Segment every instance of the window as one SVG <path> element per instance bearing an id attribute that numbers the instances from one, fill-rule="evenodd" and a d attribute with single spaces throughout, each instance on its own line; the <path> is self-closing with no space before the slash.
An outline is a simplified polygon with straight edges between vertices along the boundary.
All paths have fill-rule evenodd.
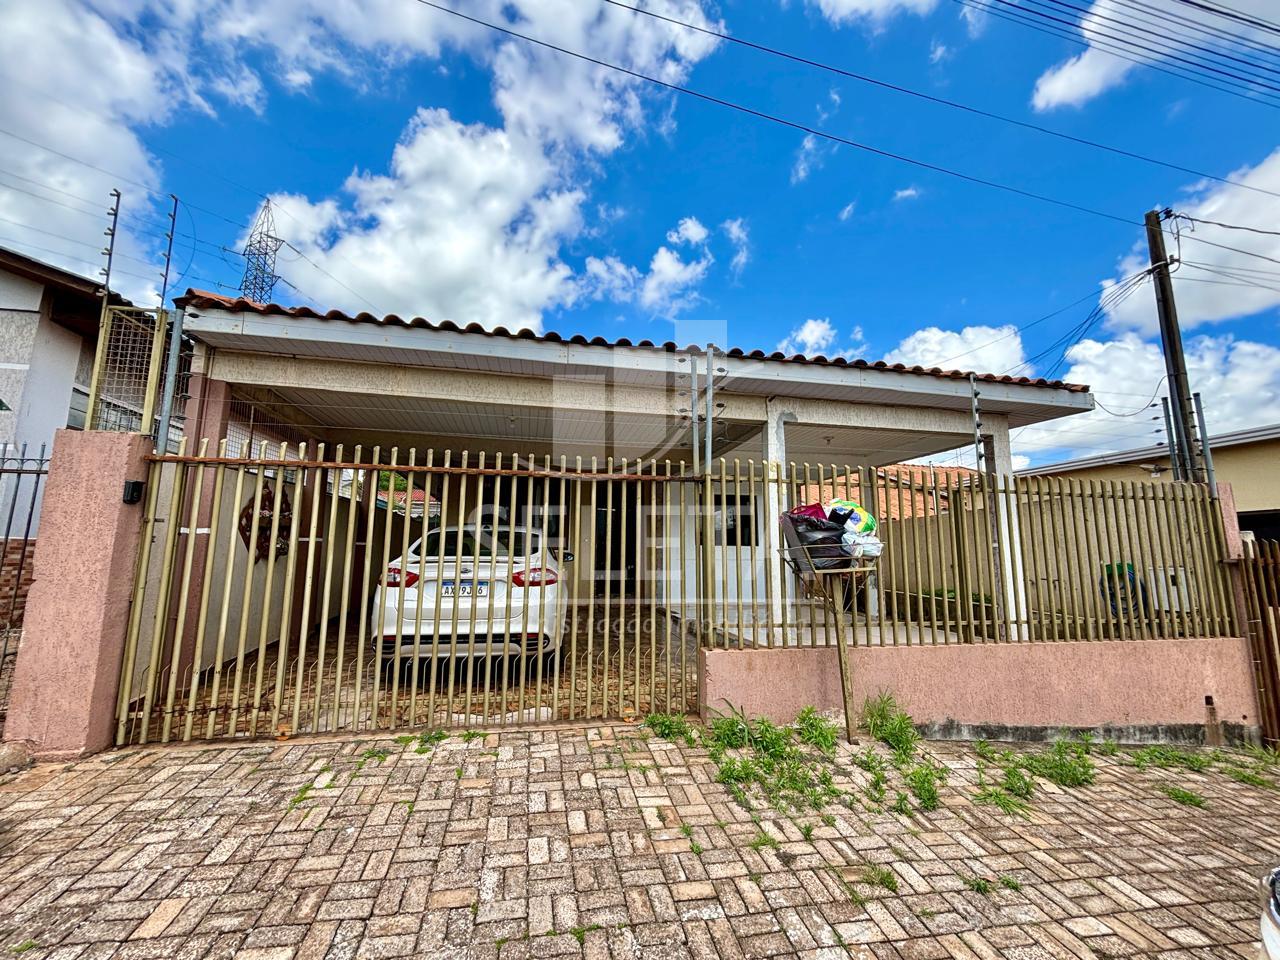
<path id="1" fill-rule="evenodd" d="M 713 524 L 714 536 L 714 544 L 735 547 L 740 544 L 745 548 L 757 543 L 756 520 L 752 497 L 747 495 L 725 496 L 723 502 L 717 495 L 714 500 Z"/>

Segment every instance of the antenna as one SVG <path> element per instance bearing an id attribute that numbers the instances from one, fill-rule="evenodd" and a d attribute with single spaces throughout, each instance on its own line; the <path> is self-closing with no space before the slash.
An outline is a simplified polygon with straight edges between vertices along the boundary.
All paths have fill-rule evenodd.
<path id="1" fill-rule="evenodd" d="M 264 202 L 252 227 L 243 252 L 246 264 L 240 287 L 241 293 L 246 299 L 259 303 L 269 302 L 274 286 L 280 278 L 275 272 L 277 252 L 285 241 L 276 235 L 271 201 L 268 197 Z"/>

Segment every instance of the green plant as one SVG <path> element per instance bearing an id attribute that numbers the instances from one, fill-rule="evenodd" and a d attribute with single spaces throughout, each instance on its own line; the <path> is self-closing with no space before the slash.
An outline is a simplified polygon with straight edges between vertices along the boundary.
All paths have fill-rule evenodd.
<path id="1" fill-rule="evenodd" d="M 946 768 L 928 760 L 923 760 L 905 772 L 905 778 L 921 809 L 926 812 L 938 809 L 940 802 L 939 784 L 945 782 L 947 774 Z"/>
<path id="2" fill-rule="evenodd" d="M 828 813 L 821 816 L 821 822 L 829 828 L 834 828 L 836 824 L 836 818 L 831 814 Z"/>
<path id="3" fill-rule="evenodd" d="M 965 886 L 970 890 L 985 896 L 991 892 L 991 882 L 987 879 L 975 875 L 962 878 Z"/>
<path id="4" fill-rule="evenodd" d="M 1096 769 L 1084 744 L 1057 739 L 1050 749 L 1038 753 L 1025 755 L 1020 760 L 1021 766 L 1031 774 L 1042 777 L 1060 786 L 1067 787 L 1085 786 L 1094 783 Z"/>
<path id="5" fill-rule="evenodd" d="M 822 715 L 812 706 L 805 706 L 797 716 L 794 723 L 797 738 L 802 742 L 818 749 L 826 754 L 834 753 L 838 739 L 838 729 L 835 723 Z"/>
<path id="6" fill-rule="evenodd" d="M 804 824 L 800 826 L 800 830 L 802 837 L 805 841 L 811 841 L 813 836 L 814 829 L 814 825 L 810 824 Z"/>
<path id="7" fill-rule="evenodd" d="M 478 739 L 482 739 L 486 736 L 485 732 L 472 729 L 466 729 L 462 735 L 464 743 L 470 743 Z"/>
<path id="8" fill-rule="evenodd" d="M 687 838 L 692 836 L 692 829 L 690 825 L 683 823 L 679 825 L 678 829 L 681 834 Z"/>
<path id="9" fill-rule="evenodd" d="M 978 791 L 974 797 L 974 801 L 979 804 L 995 806 L 1007 815 L 1014 815 L 1029 817 L 1029 808 L 1027 803 L 1007 792 L 1004 788 L 997 786 L 989 786 Z"/>
<path id="10" fill-rule="evenodd" d="M 1165 745 L 1154 745 L 1135 751 L 1132 755 L 1133 762 L 1140 770 L 1152 766 L 1165 769 L 1179 768 L 1194 772 L 1202 772 L 1213 766 L 1214 756 L 1208 753 L 1187 750 Z"/>
<path id="11" fill-rule="evenodd" d="M 586 926 L 577 926 L 570 928 L 567 932 L 571 934 L 580 945 L 584 944 L 586 933 L 596 930 L 602 929 L 599 924 L 591 924 Z"/>
<path id="12" fill-rule="evenodd" d="M 691 841 L 690 848 L 691 852 L 699 856 L 703 853 L 704 849 L 700 843 L 696 841 Z"/>
<path id="13" fill-rule="evenodd" d="M 288 809 L 293 810 L 307 799 L 313 787 L 313 783 L 307 783 L 302 786 L 291 798 L 288 803 Z"/>
<path id="14" fill-rule="evenodd" d="M 879 864 L 871 864 L 866 867 L 862 876 L 862 882 L 874 886 L 878 886 L 895 893 L 898 891 L 898 881 L 895 873 L 889 867 Z"/>
<path id="15" fill-rule="evenodd" d="M 1268 789 L 1275 789 L 1277 785 L 1275 781 L 1254 771 L 1239 767 L 1228 766 L 1223 769 L 1223 773 L 1230 778 L 1243 784 Z"/>
<path id="16" fill-rule="evenodd" d="M 26 939 L 10 948 L 10 952 L 17 954 L 21 954 L 33 949 L 37 949 L 38 945 L 36 941 L 30 939 Z"/>
<path id="17" fill-rule="evenodd" d="M 759 830 L 749 845 L 753 850 L 760 851 L 766 848 L 775 849 L 779 847 L 779 842 L 772 836 L 763 830 Z"/>
<path id="18" fill-rule="evenodd" d="M 1162 787 L 1163 792 L 1171 799 L 1180 804 L 1200 808 L 1206 806 L 1206 801 L 1204 797 L 1192 791 L 1176 786 L 1167 785 Z"/>
<path id="19" fill-rule="evenodd" d="M 375 760 L 380 763 L 384 762 L 389 756 L 389 751 L 378 748 L 370 748 L 361 755 L 361 760 L 366 761 L 371 760 Z"/>
<path id="20" fill-rule="evenodd" d="M 996 761 L 996 752 L 989 742 L 984 739 L 979 739 L 973 743 L 974 750 L 980 758 L 992 762 Z"/>
<path id="21" fill-rule="evenodd" d="M 646 727 L 659 737 L 671 741 L 682 741 L 688 746 L 694 746 L 696 742 L 695 734 L 686 717 L 681 715 L 660 713 L 651 713 L 646 717 L 645 722 Z"/>
<path id="22" fill-rule="evenodd" d="M 1034 781 L 1020 768 L 1014 763 L 1004 768 L 1004 775 L 1001 787 L 1009 794 L 1021 800 L 1030 800 L 1034 791 Z"/>
<path id="23" fill-rule="evenodd" d="M 893 803 L 890 808 L 893 812 L 902 815 L 910 815 L 911 809 L 909 796 L 903 792 L 898 792 Z"/>
<path id="24" fill-rule="evenodd" d="M 1007 875 L 1000 875 L 999 880 L 1001 886 L 1012 891 L 1019 892 L 1022 890 L 1022 884 L 1014 877 Z"/>
<path id="25" fill-rule="evenodd" d="M 395 743 L 402 745 L 406 745 L 418 738 L 412 734 L 406 734 L 395 737 Z"/>

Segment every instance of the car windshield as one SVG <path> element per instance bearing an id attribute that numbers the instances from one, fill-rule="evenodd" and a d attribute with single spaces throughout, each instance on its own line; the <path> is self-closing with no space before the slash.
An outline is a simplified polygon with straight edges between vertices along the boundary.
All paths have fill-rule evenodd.
<path id="1" fill-rule="evenodd" d="M 473 528 L 460 531 L 456 529 L 435 530 L 411 549 L 413 556 L 425 557 L 428 561 L 442 557 L 447 561 L 459 557 L 466 560 L 477 556 L 484 558 L 523 558 L 527 552 L 531 555 L 537 552 L 537 536 L 527 537 L 523 531 L 501 531 L 496 537 L 493 531 L 483 530 L 479 532 L 479 541 L 477 550 L 477 532 Z"/>

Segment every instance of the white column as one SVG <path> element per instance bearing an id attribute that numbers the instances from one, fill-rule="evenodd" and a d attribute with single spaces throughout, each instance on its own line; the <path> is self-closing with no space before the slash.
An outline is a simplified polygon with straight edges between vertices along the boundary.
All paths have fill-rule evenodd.
<path id="1" fill-rule="evenodd" d="M 795 415 L 778 400 L 771 399 L 766 402 L 766 417 L 763 433 L 763 454 L 766 476 L 774 482 L 766 483 L 767 495 L 762 528 L 765 533 L 765 547 L 775 552 L 767 568 L 772 570 L 769 591 L 773 597 L 769 614 L 771 624 L 781 624 L 783 616 L 783 583 L 789 573 L 782 560 L 782 554 L 776 552 L 781 545 L 778 519 L 790 506 L 785 495 L 782 481 L 786 476 L 785 424 L 796 420 Z M 785 636 L 781 642 L 787 643 Z"/>
<path id="2" fill-rule="evenodd" d="M 996 514 L 1000 539 L 1000 553 L 1003 599 L 1012 621 L 1021 609 L 1027 617 L 1027 600 L 1025 580 L 1021 557 L 1020 530 L 1017 496 L 1011 496 L 1003 502 L 1008 504 L 1008 517 L 1003 503 L 996 501 Z M 1007 423 L 999 423 L 993 431 L 985 437 L 984 450 L 988 475 L 998 483 L 1010 487 L 1015 483 Z M 1012 640 L 1023 641 L 1029 639 L 1026 625 L 1014 624 Z"/>

